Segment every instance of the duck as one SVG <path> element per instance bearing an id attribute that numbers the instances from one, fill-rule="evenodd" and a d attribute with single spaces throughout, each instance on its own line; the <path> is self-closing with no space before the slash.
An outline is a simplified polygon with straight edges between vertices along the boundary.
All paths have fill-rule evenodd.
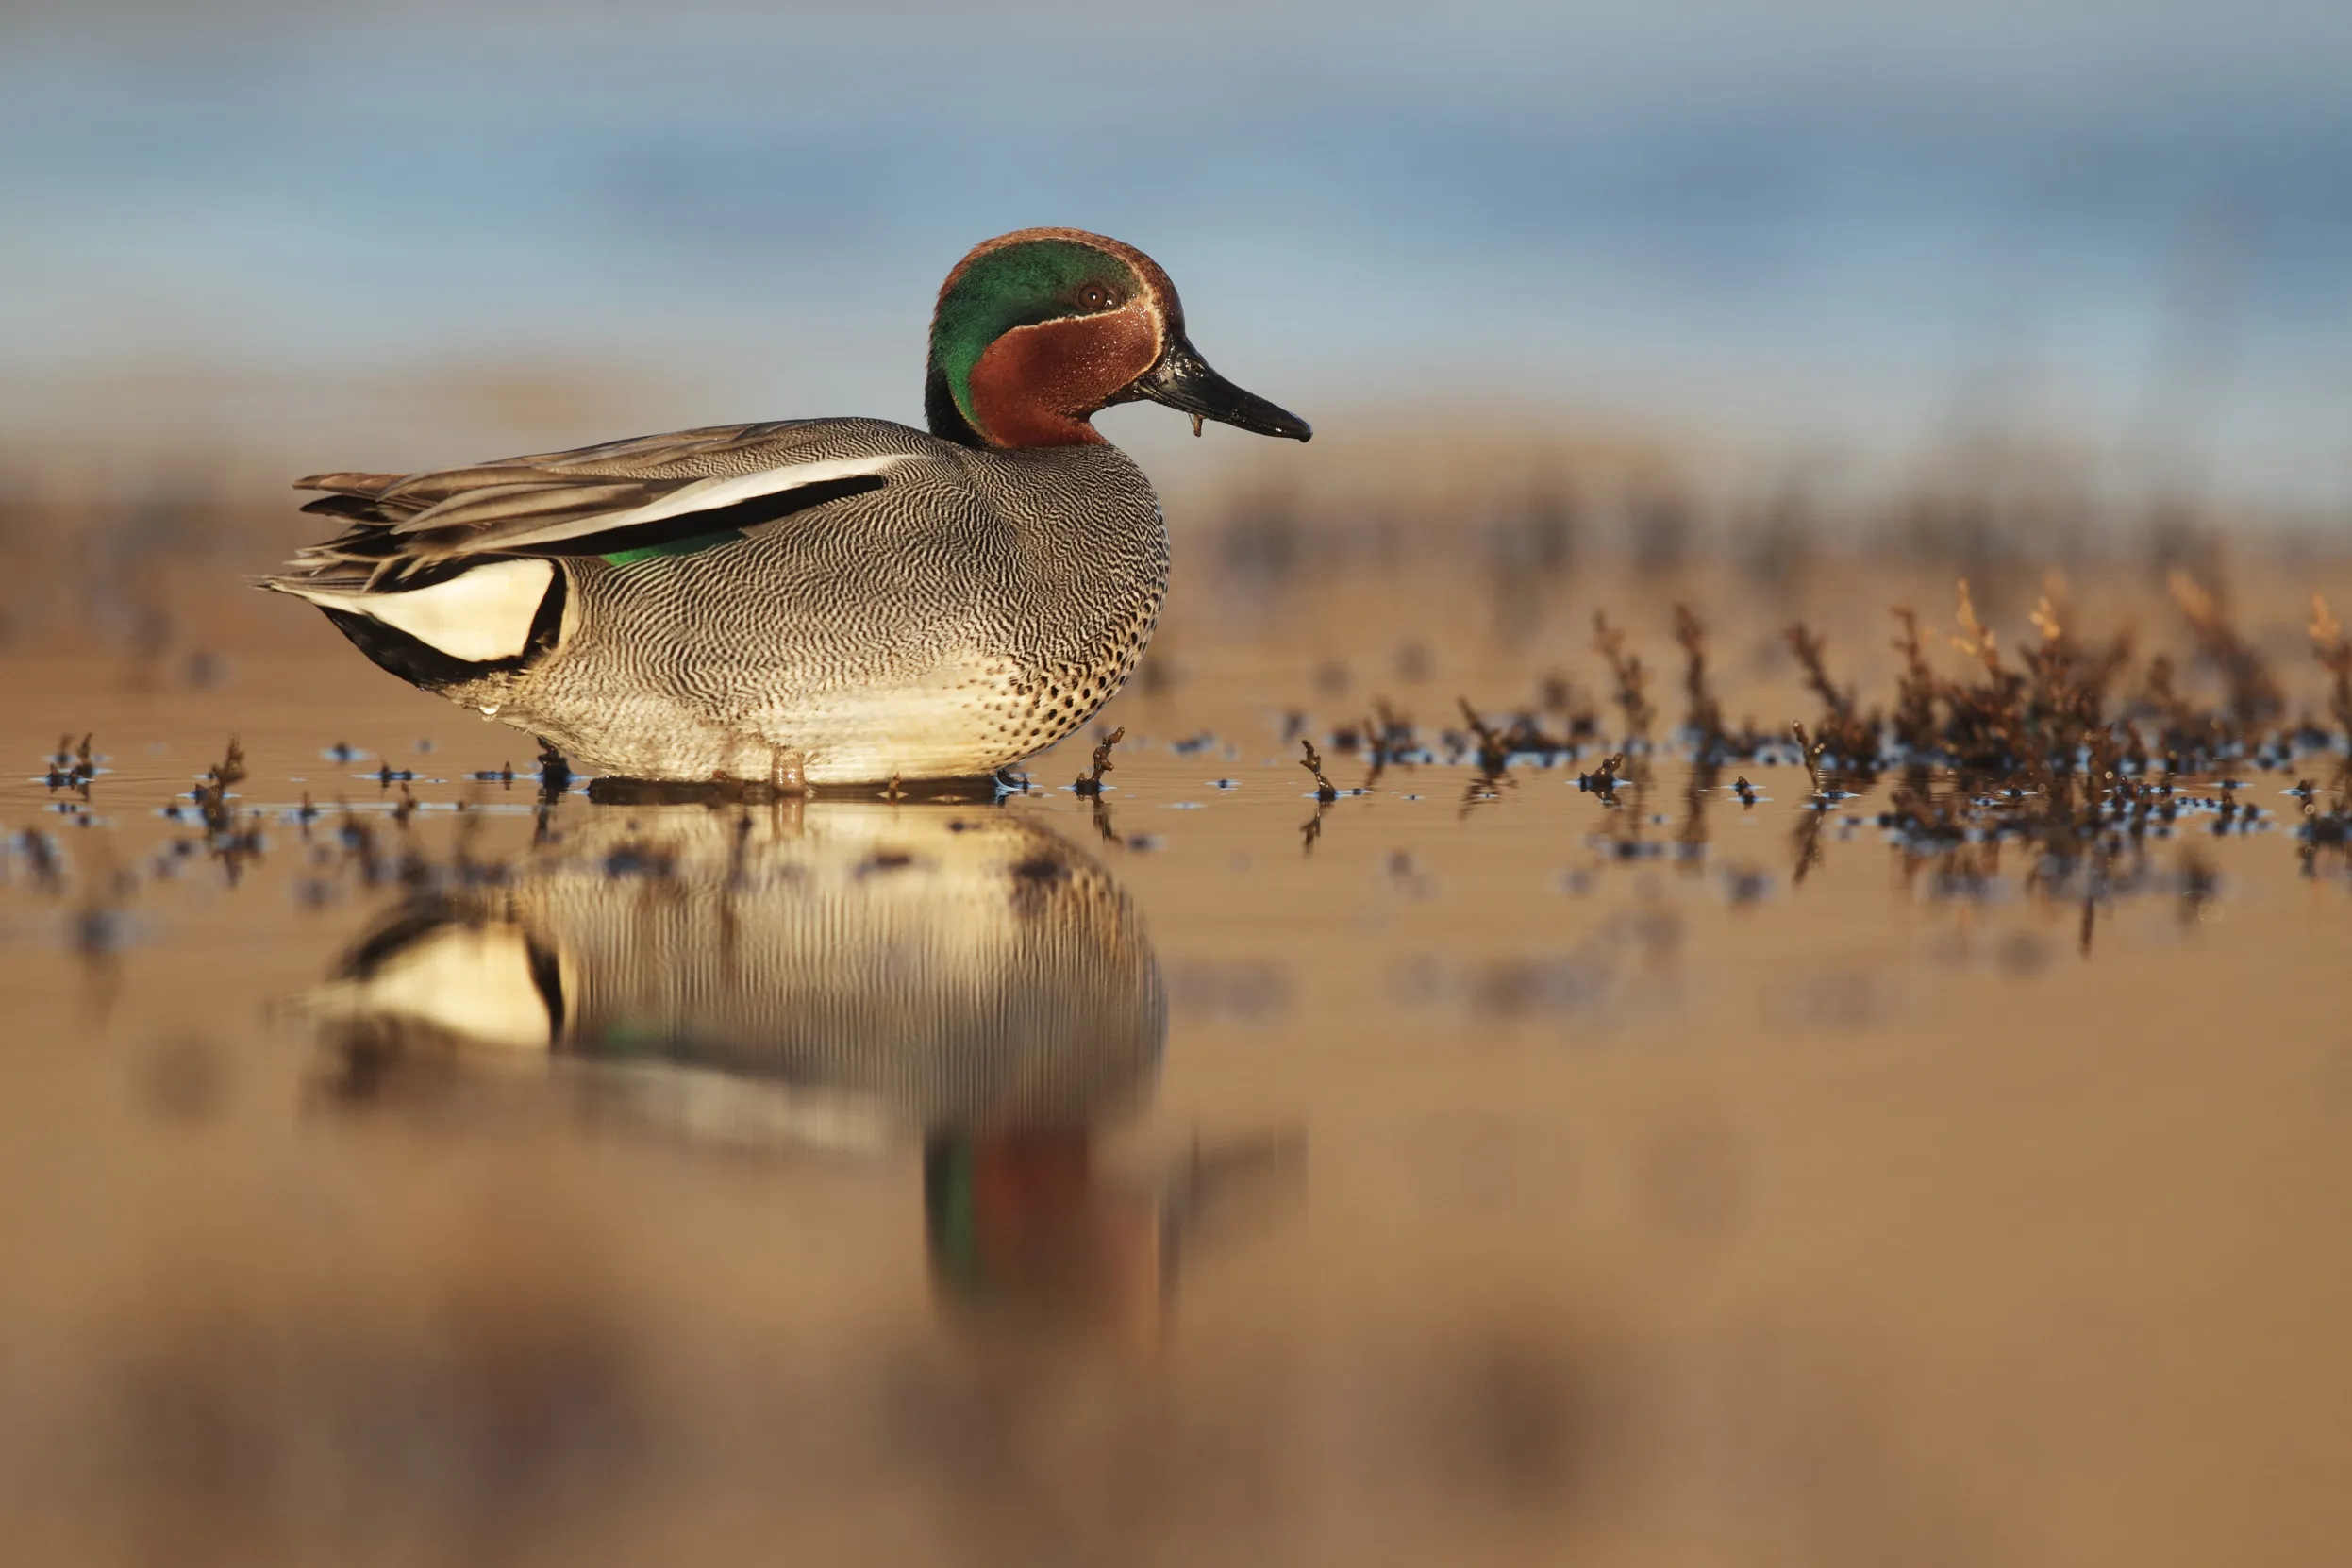
<path id="1" fill-rule="evenodd" d="M 344 525 L 257 585 L 310 603 L 373 663 L 408 682 L 531 735 L 579 772 L 609 778 L 801 790 L 993 778 L 1082 727 L 1126 683 L 1147 646 L 1169 590 L 1170 541 L 1159 501 L 1141 468 L 1091 424 L 1103 408 L 1141 400 L 1272 438 L 1309 441 L 1308 422 L 1225 379 L 1193 347 L 1176 289 L 1159 264 L 1126 242 L 1076 228 L 1026 228 L 981 242 L 945 277 L 930 321 L 922 429 L 873 417 L 816 418 L 704 427 L 417 474 L 331 472 L 300 478 L 294 488 L 325 492 L 301 509 Z"/>

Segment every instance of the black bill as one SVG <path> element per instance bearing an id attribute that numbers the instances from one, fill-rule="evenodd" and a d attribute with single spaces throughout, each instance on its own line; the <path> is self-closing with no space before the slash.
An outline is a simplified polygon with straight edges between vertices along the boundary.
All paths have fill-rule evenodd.
<path id="1" fill-rule="evenodd" d="M 1179 336 L 1165 351 L 1156 365 L 1128 388 L 1126 396 L 1148 399 L 1193 415 L 1196 421 L 1205 418 L 1264 435 L 1308 442 L 1313 433 L 1309 424 L 1276 406 L 1236 386 L 1209 367 L 1189 342 Z"/>

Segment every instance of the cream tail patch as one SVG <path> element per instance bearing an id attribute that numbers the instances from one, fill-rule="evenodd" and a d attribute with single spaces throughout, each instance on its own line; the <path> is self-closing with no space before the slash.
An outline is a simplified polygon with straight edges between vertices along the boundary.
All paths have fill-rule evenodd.
<path id="1" fill-rule="evenodd" d="M 308 1004 L 319 1016 L 409 1020 L 487 1045 L 543 1051 L 553 1041 L 557 1021 L 534 976 L 530 948 L 523 933 L 511 926 L 450 926 L 389 957 L 366 978 L 334 982 L 310 993 Z"/>
<path id="2" fill-rule="evenodd" d="M 520 657 L 528 645 L 532 626 L 552 581 L 556 567 L 546 559 L 492 560 L 422 589 L 384 592 L 307 586 L 295 581 L 274 585 L 320 607 L 367 616 L 404 633 L 452 659 L 468 662 L 483 662 Z"/>

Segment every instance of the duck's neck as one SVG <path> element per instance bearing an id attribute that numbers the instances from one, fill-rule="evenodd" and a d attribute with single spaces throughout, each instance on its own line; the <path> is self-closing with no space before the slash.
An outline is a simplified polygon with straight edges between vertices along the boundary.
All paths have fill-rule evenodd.
<path id="1" fill-rule="evenodd" d="M 1152 317 L 1143 309 L 1129 309 L 1083 317 L 1064 318 L 1018 326 L 998 335 L 958 375 L 959 357 L 942 353 L 936 341 L 926 379 L 926 412 L 933 434 L 965 444 L 1014 450 L 1102 443 L 1088 418 L 1151 367 L 1159 352 L 1159 333 Z"/>
<path id="2" fill-rule="evenodd" d="M 925 402 L 927 426 L 933 435 L 973 448 L 1012 450 L 1104 443 L 1104 439 L 1085 418 L 1056 410 L 1021 388 L 1004 389 L 996 397 L 979 402 L 974 412 L 986 425 L 985 431 L 965 414 L 951 392 L 945 375 L 934 369 L 926 379 Z"/>
<path id="3" fill-rule="evenodd" d="M 933 436 L 972 448 L 986 448 L 990 443 L 961 411 L 949 386 L 947 375 L 934 359 L 926 375 L 924 398 L 926 425 Z"/>

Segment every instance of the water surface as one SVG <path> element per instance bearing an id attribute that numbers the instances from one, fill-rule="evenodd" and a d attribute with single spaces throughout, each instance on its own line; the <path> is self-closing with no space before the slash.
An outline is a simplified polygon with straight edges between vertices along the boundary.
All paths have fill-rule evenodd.
<path id="1" fill-rule="evenodd" d="M 1998 827 L 2034 801 L 1954 802 L 1950 776 L 1813 781 L 1789 749 L 1708 770 L 1666 736 L 1681 708 L 1664 606 L 1579 580 L 1516 642 L 1468 581 L 1278 593 L 1262 617 L 1180 595 L 1152 674 L 1104 717 L 1126 729 L 1098 799 L 1072 791 L 1093 737 L 1033 762 L 1029 792 L 942 803 L 610 804 L 539 789 L 527 740 L 400 688 L 275 602 L 204 601 L 209 664 L 17 642 L 5 658 L 0 1109 L 0 1494 L 25 1561 L 714 1561 L 809 1549 L 863 1561 L 2320 1562 L 2343 1537 L 2352 1055 L 2341 959 L 2352 938 L 2340 746 L 2169 779 L 2168 811 L 2074 852 Z M 1578 787 L 1612 745 L 1486 770 L 1444 742 L 1458 689 L 1500 725 L 1555 665 L 1598 694 L 1586 594 L 1607 603 L 1650 661 L 1659 740 L 1612 792 Z M 1784 607 L 1759 601 L 1714 630 L 1725 705 L 1771 729 L 1818 708 L 1772 647 Z M 1867 575 L 1808 590 L 1865 691 L 1881 681 L 1885 584 Z M 1428 754 L 1376 768 L 1341 735 L 1382 701 L 1412 710 Z M 1886 820 L 1905 788 L 1961 808 L 1977 831 L 1944 840 Z M 2252 591 L 2286 677 L 2300 582 Z M 1300 734 L 1319 746 L 1336 799 L 1298 766 Z M 245 776 L 209 794 L 234 732 Z"/>

